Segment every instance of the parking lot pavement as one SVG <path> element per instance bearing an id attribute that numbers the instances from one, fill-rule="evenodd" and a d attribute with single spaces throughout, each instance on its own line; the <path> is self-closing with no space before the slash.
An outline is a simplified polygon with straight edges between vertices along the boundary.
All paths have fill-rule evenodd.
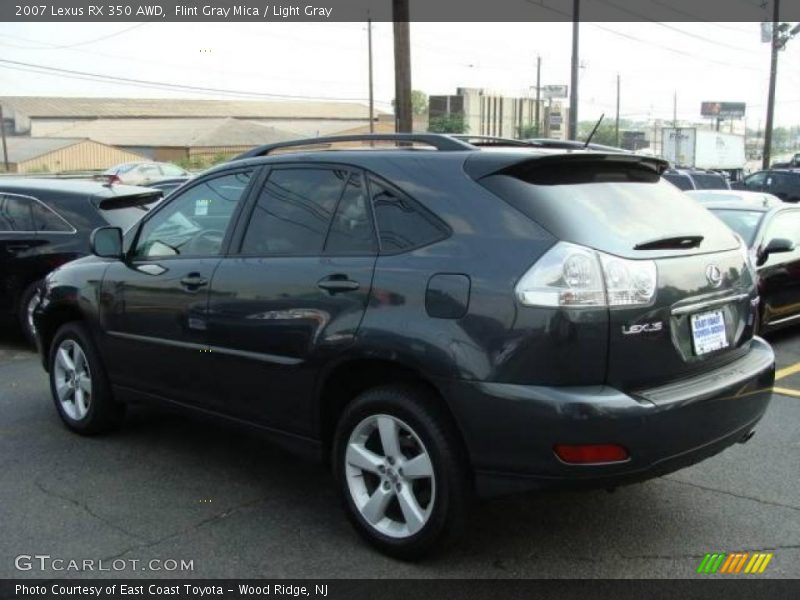
<path id="1" fill-rule="evenodd" d="M 13 340 L 0 339 L 0 577 L 75 576 L 74 572 L 17 571 L 15 556 L 41 554 L 69 560 L 127 558 L 126 571 L 94 573 L 88 576 L 301 577 L 697 577 L 695 570 L 707 552 L 766 551 L 775 555 L 762 577 L 800 577 L 800 368 L 785 370 L 800 363 L 800 333 L 774 337 L 782 379 L 776 384 L 787 392 L 776 395 L 754 438 L 696 466 L 653 481 L 606 492 L 527 494 L 482 502 L 460 544 L 422 563 L 408 564 L 385 558 L 366 547 L 347 523 L 326 469 L 284 454 L 258 438 L 212 424 L 152 411 L 135 410 L 123 430 L 104 437 L 81 438 L 66 431 L 56 417 L 45 376 L 35 355 Z M 152 559 L 194 561 L 192 572 L 140 571 Z"/>

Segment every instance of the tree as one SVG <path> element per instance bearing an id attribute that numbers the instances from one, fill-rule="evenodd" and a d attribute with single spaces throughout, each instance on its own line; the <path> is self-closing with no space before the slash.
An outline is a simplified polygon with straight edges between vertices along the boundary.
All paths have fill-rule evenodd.
<path id="1" fill-rule="evenodd" d="M 428 112 L 428 96 L 423 92 L 419 90 L 412 90 L 411 95 L 412 109 L 412 113 L 417 116 L 426 115 Z M 391 103 L 393 108 L 397 104 L 394 98 Z"/>
<path id="2" fill-rule="evenodd" d="M 468 126 L 465 121 L 463 115 L 457 114 L 451 114 L 449 115 L 437 117 L 430 119 L 428 130 L 434 133 L 447 133 L 462 134 L 468 132 Z"/>

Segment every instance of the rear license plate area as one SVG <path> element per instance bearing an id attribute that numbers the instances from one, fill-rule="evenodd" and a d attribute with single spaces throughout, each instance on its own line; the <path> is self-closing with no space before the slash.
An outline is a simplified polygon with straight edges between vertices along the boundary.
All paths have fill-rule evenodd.
<path id="1" fill-rule="evenodd" d="M 729 347 L 723 311 L 717 310 L 692 315 L 690 321 L 693 345 L 695 355 L 699 356 Z"/>

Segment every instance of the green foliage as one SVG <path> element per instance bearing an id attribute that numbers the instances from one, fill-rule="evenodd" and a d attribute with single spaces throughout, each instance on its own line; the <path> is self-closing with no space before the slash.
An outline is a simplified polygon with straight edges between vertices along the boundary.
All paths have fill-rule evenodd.
<path id="1" fill-rule="evenodd" d="M 411 94 L 412 112 L 415 115 L 420 116 L 428 114 L 428 96 L 423 92 L 419 90 L 412 90 Z M 395 107 L 396 103 L 394 98 L 391 103 L 392 107 Z"/>
<path id="2" fill-rule="evenodd" d="M 541 137 L 540 131 L 535 124 L 528 125 L 520 127 L 519 135 L 520 139 L 527 139 Z"/>
<path id="3" fill-rule="evenodd" d="M 430 119 L 428 130 L 434 133 L 452 133 L 459 134 L 468 133 L 468 127 L 464 119 L 463 115 L 455 114 L 437 117 Z"/>
<path id="4" fill-rule="evenodd" d="M 592 138 L 591 142 L 594 143 L 613 146 L 617 145 L 616 139 L 615 124 L 604 120 L 600 125 Z M 584 141 L 588 138 L 596 124 L 596 122 L 583 122 L 579 124 L 578 133 L 578 141 Z M 622 140 L 622 136 L 620 131 L 620 144 Z"/>

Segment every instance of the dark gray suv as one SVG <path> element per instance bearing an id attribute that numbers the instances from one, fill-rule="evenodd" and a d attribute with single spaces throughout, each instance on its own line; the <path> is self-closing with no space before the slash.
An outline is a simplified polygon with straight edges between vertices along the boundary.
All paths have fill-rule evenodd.
<path id="1" fill-rule="evenodd" d="M 770 402 L 775 360 L 769 345 L 754 335 L 758 301 L 748 250 L 732 232 L 696 202 L 659 177 L 668 165 L 649 157 L 578 151 L 494 147 L 485 150 L 453 138 L 433 135 L 378 135 L 309 140 L 263 147 L 193 179 L 156 208 L 122 239 L 120 230 L 102 227 L 93 234 L 94 255 L 68 264 L 49 276 L 35 316 L 44 367 L 49 371 L 54 403 L 66 426 L 79 433 L 92 434 L 120 424 L 127 402 L 165 403 L 250 426 L 290 448 L 330 463 L 350 518 L 360 533 L 384 552 L 403 557 L 417 557 L 464 523 L 471 493 L 492 494 L 524 489 L 613 486 L 649 478 L 695 463 L 749 437 Z"/>

